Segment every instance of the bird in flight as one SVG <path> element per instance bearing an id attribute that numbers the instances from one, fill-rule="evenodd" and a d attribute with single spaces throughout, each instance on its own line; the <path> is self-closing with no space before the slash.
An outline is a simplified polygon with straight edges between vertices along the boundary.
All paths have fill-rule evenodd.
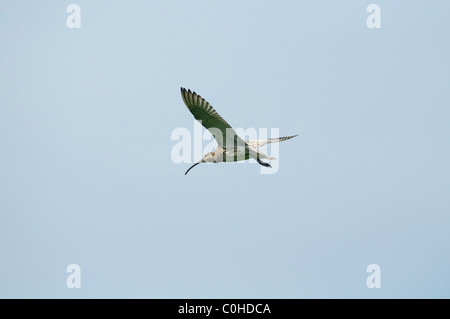
<path id="1" fill-rule="evenodd" d="M 261 159 L 275 160 L 276 159 L 256 150 L 269 143 L 276 143 L 290 139 L 298 135 L 284 137 L 244 141 L 239 137 L 235 131 L 216 111 L 208 102 L 199 95 L 184 88 L 180 88 L 183 101 L 196 120 L 200 122 L 214 137 L 218 145 L 215 150 L 204 155 L 202 159 L 194 164 L 186 171 L 185 175 L 194 167 L 201 163 L 209 163 L 232 162 L 247 160 L 251 158 L 256 160 L 259 164 L 268 167 L 272 166 L 268 163 L 261 161 Z"/>

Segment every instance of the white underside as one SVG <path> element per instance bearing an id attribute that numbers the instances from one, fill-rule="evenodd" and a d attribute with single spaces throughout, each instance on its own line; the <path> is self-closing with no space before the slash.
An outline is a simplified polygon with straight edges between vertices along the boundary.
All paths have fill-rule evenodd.
<path id="1" fill-rule="evenodd" d="M 233 147 L 233 149 L 225 150 L 225 159 L 223 156 L 223 148 L 218 147 L 215 151 L 215 161 L 216 163 L 223 162 L 231 162 L 242 161 L 246 160 L 245 155 L 245 148 L 238 148 L 236 152 Z M 268 156 L 254 149 L 250 149 L 249 157 L 255 159 L 255 161 L 258 156 L 260 159 L 264 159 L 275 160 L 275 158 L 273 157 Z"/>

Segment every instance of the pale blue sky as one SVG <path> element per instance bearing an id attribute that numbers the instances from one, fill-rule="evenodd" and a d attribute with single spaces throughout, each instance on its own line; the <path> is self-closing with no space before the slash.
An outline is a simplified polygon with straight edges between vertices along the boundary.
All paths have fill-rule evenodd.
<path id="1" fill-rule="evenodd" d="M 0 1 L 0 297 L 67 298 L 446 298 L 450 297 L 450 147 L 450 51 L 449 1 L 225 1 L 77 1 L 81 8 L 81 29 L 66 28 L 66 8 L 72 1 Z M 260 175 L 259 164 L 203 164 L 184 176 L 189 164 L 173 164 L 171 131 L 178 127 L 192 128 L 192 117 L 180 98 L 179 86 L 194 90 L 206 98 L 230 124 L 236 127 L 279 128 L 281 135 L 301 134 L 294 139 L 280 144 L 280 169 L 275 175 Z M 66 266 L 73 263 L 80 264 L 82 289 L 66 288 Z M 381 29 L 366 28 L 366 7 L 373 2 L 381 6 Z M 373 263 L 381 265 L 381 289 L 366 288 L 366 266 Z"/>

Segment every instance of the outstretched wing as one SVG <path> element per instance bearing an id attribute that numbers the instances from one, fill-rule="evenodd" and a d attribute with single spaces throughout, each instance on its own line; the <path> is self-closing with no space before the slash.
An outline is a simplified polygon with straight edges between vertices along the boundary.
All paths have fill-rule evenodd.
<path id="1" fill-rule="evenodd" d="M 196 120 L 198 120 L 205 128 L 209 130 L 216 140 L 219 146 L 226 148 L 227 146 L 232 147 L 238 145 L 245 145 L 245 142 L 239 138 L 234 130 L 216 111 L 208 102 L 199 95 L 194 92 L 181 88 L 181 94 L 184 102 Z"/>
<path id="2" fill-rule="evenodd" d="M 275 143 L 284 141 L 292 138 L 298 136 L 296 135 L 292 136 L 282 137 L 276 138 L 264 139 L 258 140 L 254 140 L 246 141 L 247 145 L 248 145 L 253 148 L 256 149 L 265 145 L 269 143 Z"/>

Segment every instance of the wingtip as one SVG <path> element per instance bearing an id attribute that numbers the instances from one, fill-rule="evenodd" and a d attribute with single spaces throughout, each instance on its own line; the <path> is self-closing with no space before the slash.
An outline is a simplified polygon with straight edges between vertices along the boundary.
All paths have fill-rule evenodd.
<path id="1" fill-rule="evenodd" d="M 196 91 L 191 91 L 190 89 L 186 89 L 182 87 L 180 87 L 180 90 L 182 94 L 197 95 L 199 95 L 194 92 Z"/>

